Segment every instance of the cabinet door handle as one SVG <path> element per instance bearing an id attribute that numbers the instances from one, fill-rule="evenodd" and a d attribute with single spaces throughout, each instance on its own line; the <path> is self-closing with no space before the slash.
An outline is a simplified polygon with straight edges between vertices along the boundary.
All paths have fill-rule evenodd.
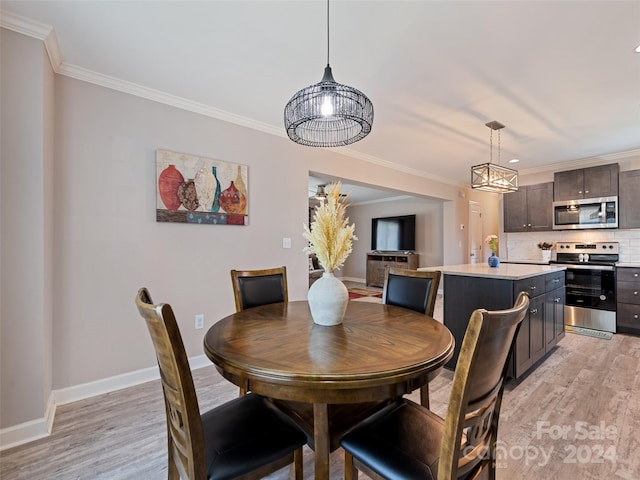
<path id="1" fill-rule="evenodd" d="M 530 227 L 533 225 L 529 224 L 527 226 L 528 228 L 532 228 Z"/>
<path id="2" fill-rule="evenodd" d="M 585 190 L 585 194 L 588 194 L 589 192 L 589 190 Z"/>
<path id="3" fill-rule="evenodd" d="M 636 297 L 639 293 L 638 291 L 634 291 L 633 293 Z"/>
<path id="4" fill-rule="evenodd" d="M 635 277 L 633 278 L 636 278 L 640 275 L 637 273 L 636 272 L 633 276 Z"/>
<path id="5" fill-rule="evenodd" d="M 638 314 L 634 314 L 634 319 L 638 319 L 639 317 L 639 315 Z"/>
<path id="6" fill-rule="evenodd" d="M 584 192 L 580 190 L 579 189 L 578 193 L 581 194 Z"/>
<path id="7" fill-rule="evenodd" d="M 530 286 L 530 290 L 532 291 L 536 290 L 536 286 Z"/>
<path id="8" fill-rule="evenodd" d="M 554 301 L 555 303 L 559 303 L 560 302 L 560 298 L 555 298 Z"/>
<path id="9" fill-rule="evenodd" d="M 527 226 L 526 224 L 525 224 L 523 224 L 523 228 L 525 228 L 526 230 Z"/>
<path id="10" fill-rule="evenodd" d="M 530 309 L 530 313 L 532 314 L 536 314 L 538 311 L 538 309 Z"/>
<path id="11" fill-rule="evenodd" d="M 553 278 L 553 283 L 559 283 L 560 281 L 560 279 L 556 278 L 554 280 Z"/>

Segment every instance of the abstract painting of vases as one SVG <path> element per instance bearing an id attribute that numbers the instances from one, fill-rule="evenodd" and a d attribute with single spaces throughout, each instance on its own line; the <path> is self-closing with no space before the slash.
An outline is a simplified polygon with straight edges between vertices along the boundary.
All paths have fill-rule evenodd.
<path id="1" fill-rule="evenodd" d="M 249 196 L 247 187 L 248 169 L 246 165 L 235 164 L 205 157 L 158 149 L 156 153 L 156 184 L 157 188 L 156 207 L 156 218 L 158 222 L 248 225 L 248 213 L 247 204 Z"/>

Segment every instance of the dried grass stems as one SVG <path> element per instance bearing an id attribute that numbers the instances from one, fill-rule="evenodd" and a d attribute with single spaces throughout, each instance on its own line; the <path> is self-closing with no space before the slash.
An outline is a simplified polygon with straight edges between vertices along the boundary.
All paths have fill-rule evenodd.
<path id="1" fill-rule="evenodd" d="M 340 197 L 341 182 L 329 184 L 326 190 L 326 197 L 315 209 L 314 218 L 310 226 L 304 225 L 303 237 L 311 243 L 303 250 L 310 254 L 315 254 L 321 266 L 327 272 L 332 272 L 341 267 L 352 251 L 352 241 L 357 239 L 354 233 L 355 224 L 349 225 L 349 218 L 345 217 L 347 196 Z"/>

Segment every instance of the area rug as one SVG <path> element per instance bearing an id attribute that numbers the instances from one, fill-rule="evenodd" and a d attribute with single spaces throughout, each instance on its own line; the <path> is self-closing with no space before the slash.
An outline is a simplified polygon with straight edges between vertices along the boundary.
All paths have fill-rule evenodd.
<path id="1" fill-rule="evenodd" d="M 565 326 L 565 332 L 572 333 L 587 336 L 609 340 L 612 338 L 612 333 L 595 330 L 582 327 L 579 327 L 568 325 Z"/>
<path id="2" fill-rule="evenodd" d="M 348 291 L 350 300 L 365 297 L 375 297 L 382 298 L 382 293 L 380 292 L 358 288 L 349 288 Z"/>

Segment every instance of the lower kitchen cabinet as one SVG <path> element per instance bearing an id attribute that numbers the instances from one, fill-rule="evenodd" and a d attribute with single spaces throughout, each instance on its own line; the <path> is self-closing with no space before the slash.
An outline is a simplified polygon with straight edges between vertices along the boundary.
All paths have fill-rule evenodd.
<path id="1" fill-rule="evenodd" d="M 560 287 L 545 293 L 544 305 L 545 343 L 545 348 L 547 352 L 556 345 L 565 335 L 564 310 L 566 296 L 564 287 Z M 561 284 L 564 285 L 564 277 Z"/>
<path id="2" fill-rule="evenodd" d="M 564 337 L 564 306 L 565 302 L 564 283 L 564 270 L 542 274 L 518 280 L 501 279 L 448 274 L 444 273 L 444 324 L 451 330 L 456 342 L 453 358 L 446 364 L 447 368 L 455 368 L 461 343 L 471 314 L 475 308 L 484 308 L 488 310 L 497 310 L 511 308 L 520 291 L 526 291 L 530 297 L 529 310 L 521 325 L 515 341 L 508 371 L 510 377 L 519 378 L 533 368 Z"/>
<path id="3" fill-rule="evenodd" d="M 616 314 L 617 328 L 617 332 L 624 333 L 640 334 L 640 268 L 630 267 L 617 267 L 616 273 L 617 279 L 616 291 L 617 299 L 617 310 Z"/>

